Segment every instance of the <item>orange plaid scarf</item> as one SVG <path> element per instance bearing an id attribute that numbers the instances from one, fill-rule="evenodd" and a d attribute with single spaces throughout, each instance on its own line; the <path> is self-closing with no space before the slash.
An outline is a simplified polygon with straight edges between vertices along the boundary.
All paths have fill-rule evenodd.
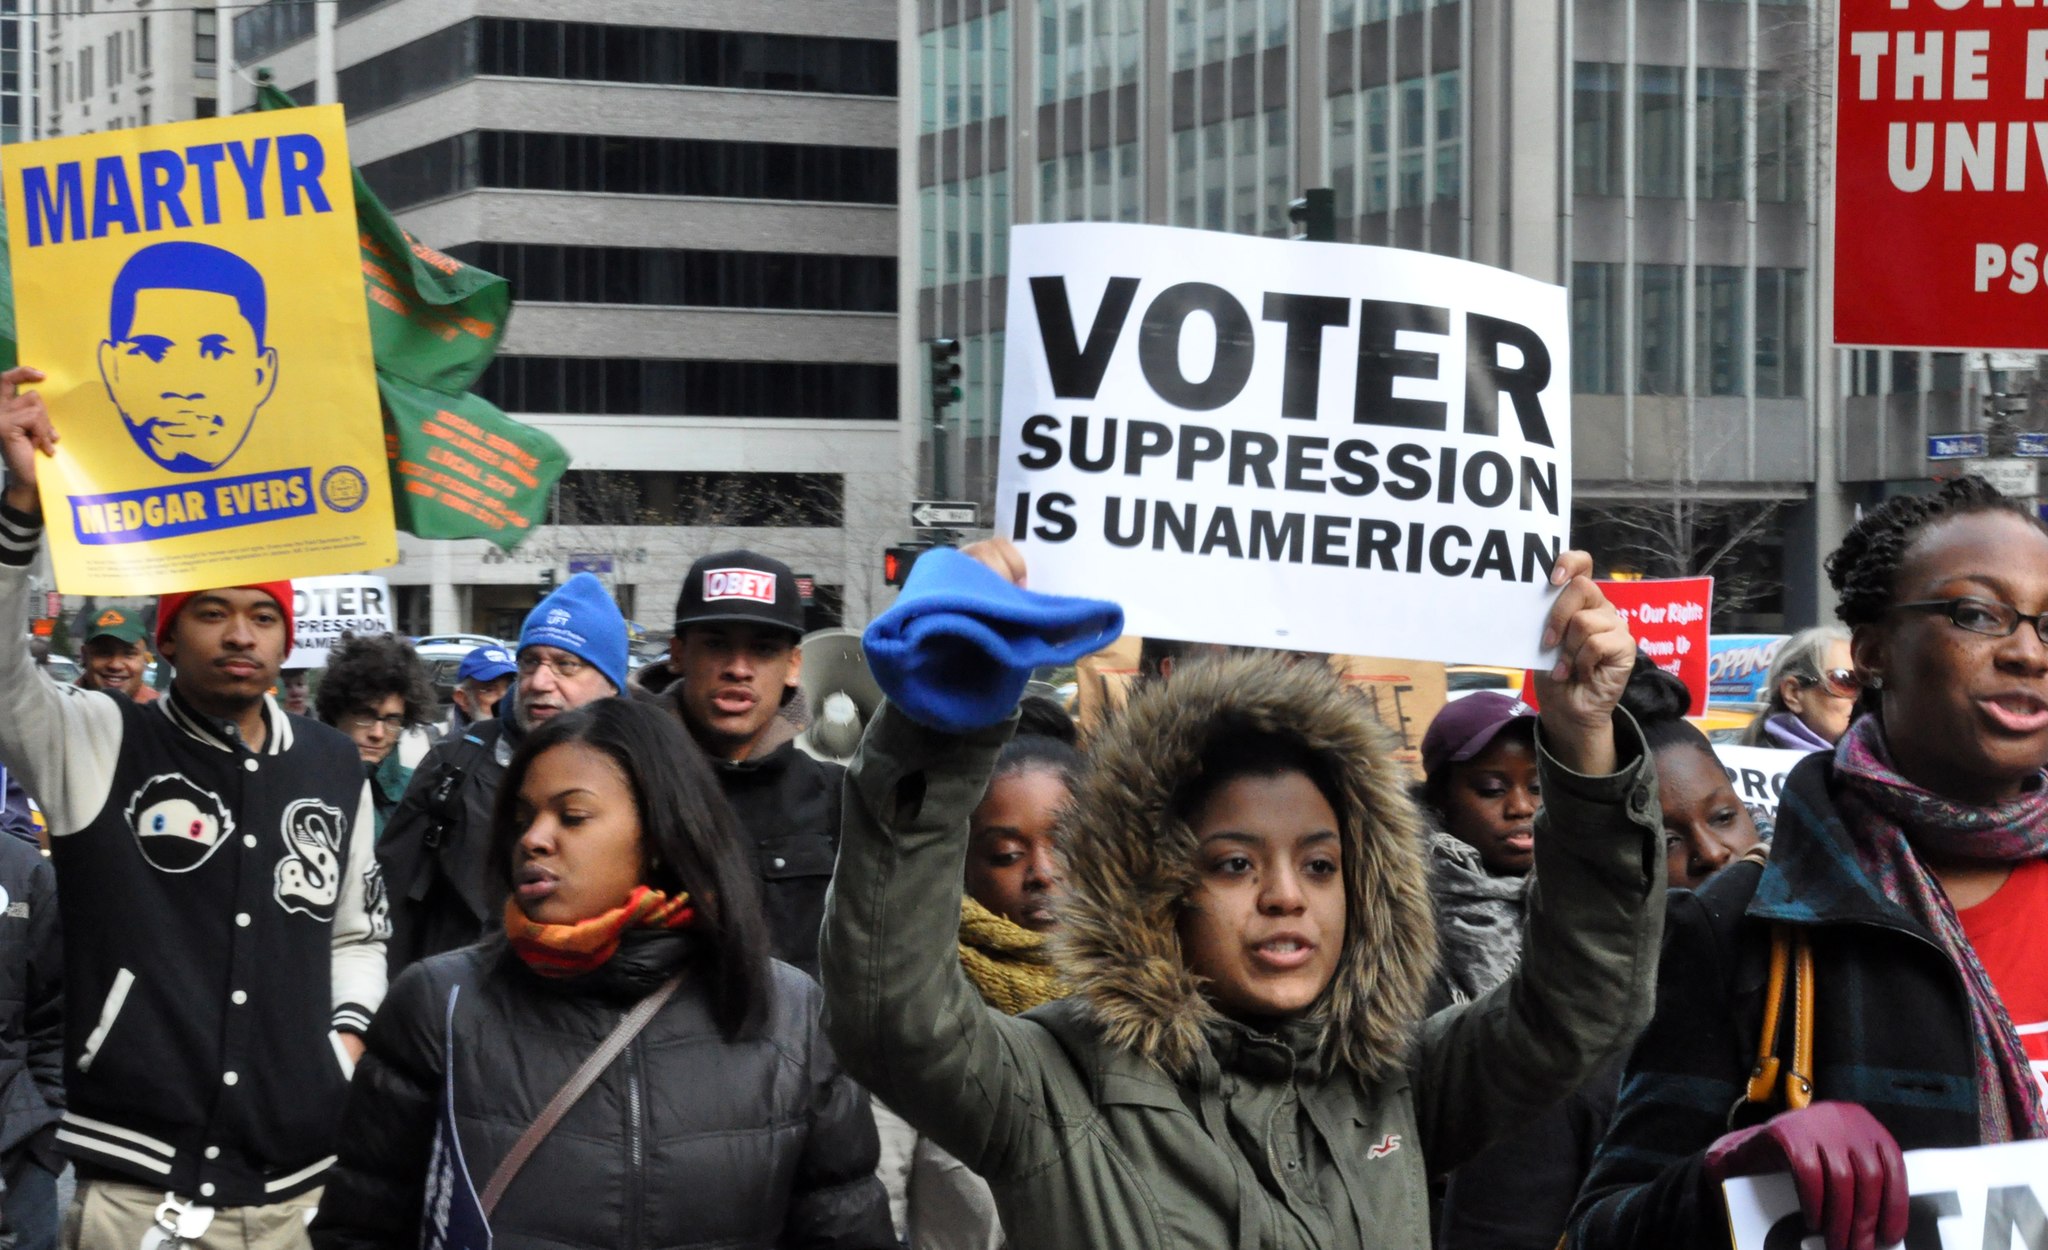
<path id="1" fill-rule="evenodd" d="M 625 903 L 612 910 L 575 924 L 545 924 L 530 920 L 512 899 L 507 900 L 504 916 L 505 929 L 514 951 L 532 970 L 546 977 L 564 978 L 586 974 L 602 966 L 616 953 L 626 929 L 635 928 L 683 929 L 692 924 L 697 917 L 686 892 L 671 897 L 644 884 L 636 888 Z"/>

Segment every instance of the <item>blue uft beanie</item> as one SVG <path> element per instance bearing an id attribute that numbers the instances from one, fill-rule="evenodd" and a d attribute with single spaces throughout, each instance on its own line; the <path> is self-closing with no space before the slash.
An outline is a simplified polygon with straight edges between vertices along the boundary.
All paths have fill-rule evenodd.
<path id="1" fill-rule="evenodd" d="M 627 690 L 628 635 L 624 618 L 601 581 L 591 573 L 578 573 L 534 607 L 525 620 L 519 636 L 519 651 L 535 645 L 549 646 L 577 655 L 598 668 L 622 694 Z"/>
<path id="2" fill-rule="evenodd" d="M 961 733 L 999 723 L 1014 710 L 1035 667 L 1070 663 L 1105 647 L 1122 633 L 1123 612 L 1115 603 L 1037 593 L 1016 586 L 979 561 L 954 549 L 938 548 L 921 554 L 897 602 L 868 626 L 862 643 L 873 675 L 887 697 L 921 724 L 946 732 Z"/>

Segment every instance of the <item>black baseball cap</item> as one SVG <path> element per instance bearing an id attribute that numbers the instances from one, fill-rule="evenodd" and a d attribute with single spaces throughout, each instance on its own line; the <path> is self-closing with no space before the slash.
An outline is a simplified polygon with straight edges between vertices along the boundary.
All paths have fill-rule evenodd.
<path id="1" fill-rule="evenodd" d="M 797 579 L 789 567 L 781 562 L 748 550 L 732 550 L 704 556 L 692 565 L 685 579 L 677 602 L 675 628 L 678 633 L 690 625 L 720 622 L 741 622 L 785 629 L 800 639 L 804 632 L 804 611 Z"/>

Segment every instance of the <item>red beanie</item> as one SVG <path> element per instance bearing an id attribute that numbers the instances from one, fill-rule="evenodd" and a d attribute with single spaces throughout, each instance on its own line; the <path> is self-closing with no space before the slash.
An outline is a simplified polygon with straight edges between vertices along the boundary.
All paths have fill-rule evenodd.
<path id="1" fill-rule="evenodd" d="M 231 588 L 257 590 L 270 596 L 278 605 L 282 613 L 287 641 L 287 656 L 290 651 L 295 630 L 293 585 L 289 579 L 271 582 L 246 584 Z M 157 649 L 161 653 L 163 641 L 179 613 L 190 599 L 204 591 L 188 591 L 165 594 L 159 597 L 155 630 Z"/>

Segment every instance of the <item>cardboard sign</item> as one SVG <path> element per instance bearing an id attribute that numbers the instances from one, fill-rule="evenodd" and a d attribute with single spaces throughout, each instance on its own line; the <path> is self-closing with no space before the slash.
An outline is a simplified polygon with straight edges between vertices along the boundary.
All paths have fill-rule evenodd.
<path id="1" fill-rule="evenodd" d="M 1398 740 L 1397 758 L 1410 769 L 1417 781 L 1423 780 L 1420 747 L 1423 735 L 1448 700 L 1446 666 L 1440 662 L 1399 660 L 1335 654 L 1327 658 L 1332 669 L 1347 684 L 1371 704 L 1378 719 Z"/>
<path id="2" fill-rule="evenodd" d="M 1708 692 L 1711 703 L 1764 704 L 1769 699 L 1768 672 L 1779 648 L 1790 636 L 1781 634 L 1716 634 L 1709 637 Z"/>
<path id="3" fill-rule="evenodd" d="M 1658 667 L 1682 679 L 1694 697 L 1687 715 L 1698 716 L 1705 712 L 1708 695 L 1709 624 L 1711 613 L 1713 578 L 1688 578 L 1598 582 L 1604 594 L 1623 616 L 1639 650 L 1648 654 Z"/>
<path id="4" fill-rule="evenodd" d="M 2048 1250 L 2048 1141 L 2036 1140 L 1959 1149 L 1907 1151 L 1904 1156 L 1912 1219 L 1904 1250 Z M 1724 1192 L 1735 1250 L 1802 1250 L 1822 1244 L 1819 1236 L 1809 1236 L 1792 1178 L 1787 1174 L 1725 1181 Z"/>
<path id="5" fill-rule="evenodd" d="M 294 646 L 283 667 L 290 668 L 325 667 L 329 652 L 344 634 L 371 635 L 395 632 L 392 594 L 386 578 L 368 575 L 299 578 L 293 581 L 295 632 Z"/>
<path id="6" fill-rule="evenodd" d="M 2041 103 L 2048 78 L 2048 32 L 2035 5 L 1959 0 L 1843 0 L 1839 7 L 1835 211 L 1835 342 L 1844 346 L 2041 350 L 2047 348 L 2048 236 L 2041 231 L 2042 206 L 2048 203 L 2048 122 Z"/>
<path id="7" fill-rule="evenodd" d="M 39 470 L 49 547 L 59 585 L 67 594 L 136 595 L 349 571 L 396 562 L 390 487 L 371 356 L 342 109 L 331 106 L 106 132 L 6 147 L 0 154 L 21 359 L 48 375 L 41 389 L 63 442 Z"/>
<path id="8" fill-rule="evenodd" d="M 1789 773 L 1794 766 L 1809 756 L 1808 752 L 1794 750 L 1715 743 L 1713 749 L 1738 797 L 1756 820 L 1774 824 L 1779 801 Z"/>
<path id="9" fill-rule="evenodd" d="M 1076 663 L 1076 695 L 1074 713 L 1083 736 L 1090 734 L 1108 718 L 1124 706 L 1138 677 L 1143 639 L 1134 635 L 1126 635 L 1107 648 L 1084 658 Z"/>
<path id="10" fill-rule="evenodd" d="M 1571 484 L 1568 316 L 1564 289 L 1473 263 L 1413 252 L 1118 224 L 1025 225 L 1014 230 L 997 529 L 1019 543 L 1031 567 L 1033 589 L 1115 598 L 1138 634 L 1282 649 L 1526 665 L 1538 662 L 1550 567 L 1566 544 Z"/>

